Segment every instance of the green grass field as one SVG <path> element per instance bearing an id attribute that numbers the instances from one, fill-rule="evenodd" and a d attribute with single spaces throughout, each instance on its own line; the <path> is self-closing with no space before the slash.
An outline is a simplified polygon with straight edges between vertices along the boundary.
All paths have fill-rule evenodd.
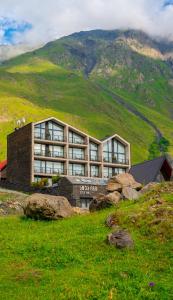
<path id="1" fill-rule="evenodd" d="M 77 216 L 63 221 L 45 222 L 28 220 L 24 218 L 11 216 L 0 218 L 0 299 L 7 300 L 17 300 L 21 299 L 28 300 L 34 299 L 45 300 L 61 299 L 68 300 L 117 300 L 155 299 L 168 300 L 173 299 L 172 281 L 173 271 L 173 228 L 172 224 L 173 204 L 173 194 L 162 194 L 163 204 L 159 206 L 154 197 L 147 201 L 148 197 L 141 199 L 137 202 L 132 201 L 122 202 L 118 207 L 84 216 Z M 123 228 L 127 228 L 136 243 L 134 249 L 128 250 L 119 250 L 105 243 L 106 235 L 112 231 L 105 226 L 105 220 L 108 215 L 115 212 L 118 224 Z M 149 282 L 155 282 L 155 287 L 149 287 Z"/>

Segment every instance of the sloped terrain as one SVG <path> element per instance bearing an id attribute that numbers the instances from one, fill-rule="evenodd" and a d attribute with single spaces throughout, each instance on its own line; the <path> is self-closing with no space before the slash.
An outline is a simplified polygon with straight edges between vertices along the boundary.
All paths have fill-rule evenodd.
<path id="1" fill-rule="evenodd" d="M 172 287 L 173 257 L 172 253 L 173 245 L 172 237 L 173 233 L 172 219 L 173 213 L 173 183 L 158 185 L 155 189 L 137 201 L 125 201 L 120 203 L 117 208 L 109 209 L 101 212 L 83 216 L 77 216 L 67 220 L 51 222 L 38 222 L 14 216 L 0 217 L 0 246 L 1 250 L 0 261 L 1 266 L 0 273 L 0 291 L 2 299 L 56 299 L 79 299 L 83 300 L 92 299 L 165 299 L 171 300 L 173 296 Z M 110 213 L 114 213 L 119 226 L 128 230 L 134 241 L 134 249 L 126 250 L 120 250 L 106 244 L 106 235 L 112 231 L 105 226 L 105 220 Z"/>
<path id="2" fill-rule="evenodd" d="M 25 116 L 28 122 L 38 120 L 46 116 L 53 115 L 99 138 L 103 138 L 116 132 L 121 135 L 132 144 L 132 159 L 134 163 L 148 158 L 150 146 L 157 137 L 157 141 L 164 137 L 169 143 L 169 153 L 173 153 L 172 139 L 173 135 L 173 60 L 173 44 L 169 42 L 156 40 L 139 31 L 99 31 L 81 32 L 50 43 L 40 49 L 23 55 L 4 63 L 0 68 L 0 128 L 1 132 L 0 149 L 0 157 L 4 158 L 6 154 L 5 147 L 6 136 L 15 126 L 15 119 Z"/>

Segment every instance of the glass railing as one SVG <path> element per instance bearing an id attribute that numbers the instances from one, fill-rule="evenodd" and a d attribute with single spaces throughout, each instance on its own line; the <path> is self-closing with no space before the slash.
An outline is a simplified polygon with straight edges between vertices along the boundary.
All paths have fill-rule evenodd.
<path id="1" fill-rule="evenodd" d="M 58 168 L 45 168 L 47 169 L 43 168 L 35 168 L 34 171 L 35 173 L 44 174 L 54 174 L 63 175 L 64 173 L 64 169 Z"/>
<path id="2" fill-rule="evenodd" d="M 78 160 L 83 160 L 87 159 L 84 154 L 69 154 L 69 159 Z"/>
<path id="3" fill-rule="evenodd" d="M 82 139 L 73 138 L 69 138 L 69 143 L 74 144 L 85 144 L 85 141 Z"/>
<path id="4" fill-rule="evenodd" d="M 65 153 L 57 151 L 47 151 L 49 152 L 43 151 L 34 151 L 34 155 L 37 156 L 45 157 L 60 158 L 65 158 L 66 154 L 65 156 Z"/>
<path id="5" fill-rule="evenodd" d="M 127 164 L 128 166 L 129 163 L 127 159 L 113 158 L 104 157 L 103 160 L 104 162 L 116 164 Z"/>
<path id="6" fill-rule="evenodd" d="M 91 172 L 91 177 L 97 177 L 98 179 L 99 175 L 97 172 L 93 172 L 92 174 Z"/>
<path id="7" fill-rule="evenodd" d="M 44 140 L 56 141 L 60 142 L 64 142 L 65 140 L 64 136 L 63 135 L 59 135 L 45 134 L 39 134 L 35 133 L 34 135 L 35 139 Z"/>

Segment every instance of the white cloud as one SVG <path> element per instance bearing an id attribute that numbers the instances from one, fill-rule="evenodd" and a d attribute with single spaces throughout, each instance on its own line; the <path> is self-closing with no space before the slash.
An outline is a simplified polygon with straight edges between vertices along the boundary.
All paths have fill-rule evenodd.
<path id="1" fill-rule="evenodd" d="M 32 24 L 32 29 L 24 34 L 20 34 L 16 35 L 16 40 L 22 43 L 26 43 L 34 45 L 46 42 L 77 31 L 95 29 L 104 29 L 129 28 L 140 29 L 154 35 L 159 35 L 173 39 L 173 7 L 171 5 L 164 7 L 164 0 L 82 0 L 10 0 L 0 0 L 0 10 L 1 16 L 17 20 L 19 22 L 25 21 Z"/>

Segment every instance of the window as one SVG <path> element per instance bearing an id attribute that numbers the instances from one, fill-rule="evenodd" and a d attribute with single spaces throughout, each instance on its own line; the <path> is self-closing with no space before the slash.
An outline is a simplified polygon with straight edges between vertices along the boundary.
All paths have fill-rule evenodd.
<path id="1" fill-rule="evenodd" d="M 64 173 L 64 163 L 58 162 L 46 162 L 46 174 L 54 174 L 63 175 Z"/>
<path id="2" fill-rule="evenodd" d="M 69 164 L 69 175 L 72 176 L 85 176 L 85 166 L 81 164 Z"/>
<path id="3" fill-rule="evenodd" d="M 115 168 L 105 167 L 104 170 L 104 177 L 107 178 L 111 178 L 111 177 L 119 174 L 126 173 L 126 169 L 120 168 Z"/>
<path id="4" fill-rule="evenodd" d="M 93 161 L 98 161 L 98 145 L 94 143 L 90 143 L 90 160 Z"/>
<path id="5" fill-rule="evenodd" d="M 113 150 L 114 148 L 113 154 L 113 158 L 114 162 L 125 164 L 126 162 L 126 148 L 123 144 L 118 141 L 114 139 L 113 144 Z"/>
<path id="6" fill-rule="evenodd" d="M 64 174 L 64 163 L 58 162 L 53 162 L 45 161 L 47 162 L 43 161 L 35 160 L 34 163 L 34 167 L 35 173 L 37 173 L 44 174 L 42 173 L 49 174 Z"/>
<path id="7" fill-rule="evenodd" d="M 72 159 L 76 159 L 83 160 L 85 159 L 84 150 L 85 149 L 75 148 L 69 148 L 69 158 Z"/>
<path id="8" fill-rule="evenodd" d="M 91 166 L 90 167 L 90 176 L 93 177 L 99 177 L 99 166 L 95 166 L 93 165 Z"/>
<path id="9" fill-rule="evenodd" d="M 111 178 L 113 175 L 113 168 L 105 167 L 104 168 L 104 178 Z"/>
<path id="10" fill-rule="evenodd" d="M 35 173 L 46 173 L 46 165 L 45 161 L 43 161 L 35 160 L 34 163 L 34 167 Z"/>
<path id="11" fill-rule="evenodd" d="M 81 198 L 81 208 L 84 209 L 89 209 L 90 204 L 92 199 L 85 198 Z"/>
<path id="12" fill-rule="evenodd" d="M 69 133 L 69 143 L 78 144 L 84 144 L 84 138 L 81 136 L 71 131 Z"/>
<path id="13" fill-rule="evenodd" d="M 112 140 L 111 140 L 107 142 L 106 142 L 103 147 L 103 157 L 105 162 L 110 162 L 111 164 L 112 160 Z"/>
<path id="14" fill-rule="evenodd" d="M 45 139 L 45 123 L 40 123 L 42 124 L 35 125 L 34 130 L 34 135 L 36 139 Z"/>
<path id="15" fill-rule="evenodd" d="M 45 145 L 39 144 L 35 144 L 34 147 L 34 154 L 37 156 L 45 156 L 46 152 L 45 154 L 45 149 L 46 149 Z"/>
<path id="16" fill-rule="evenodd" d="M 58 124 L 52 122 L 48 122 L 48 129 L 46 133 L 46 138 L 49 140 L 58 141 L 63 142 L 64 140 L 64 129 L 63 127 L 58 125 Z"/>
<path id="17" fill-rule="evenodd" d="M 63 158 L 64 156 L 64 147 L 60 146 L 52 146 L 50 145 L 48 149 L 48 156 L 52 157 L 56 157 Z"/>
<path id="18" fill-rule="evenodd" d="M 126 147 L 121 143 L 115 139 L 109 141 L 104 144 L 103 155 L 105 163 L 106 162 L 112 163 L 116 163 L 125 164 L 126 162 Z"/>

